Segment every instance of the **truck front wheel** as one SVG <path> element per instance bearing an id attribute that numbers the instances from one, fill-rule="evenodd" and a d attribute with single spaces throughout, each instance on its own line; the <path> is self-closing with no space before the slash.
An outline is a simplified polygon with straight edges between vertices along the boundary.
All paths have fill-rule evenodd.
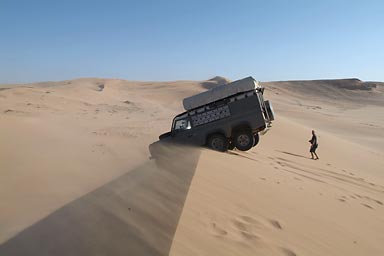
<path id="1" fill-rule="evenodd" d="M 235 146 L 238 150 L 245 151 L 246 151 L 252 148 L 254 144 L 254 136 L 251 131 L 240 131 L 235 134 L 233 142 Z"/>
<path id="2" fill-rule="evenodd" d="M 226 137 L 224 135 L 220 134 L 214 134 L 210 136 L 208 140 L 208 146 L 214 150 L 223 152 L 227 150 L 228 148 L 228 141 Z"/>

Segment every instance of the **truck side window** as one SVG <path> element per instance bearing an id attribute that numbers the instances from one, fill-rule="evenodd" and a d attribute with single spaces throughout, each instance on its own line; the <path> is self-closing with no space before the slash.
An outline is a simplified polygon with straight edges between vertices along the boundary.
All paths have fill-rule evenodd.
<path id="1" fill-rule="evenodd" d="M 182 130 L 191 129 L 191 125 L 189 120 L 187 119 L 182 119 L 175 121 L 175 125 L 174 129 L 177 130 Z"/>

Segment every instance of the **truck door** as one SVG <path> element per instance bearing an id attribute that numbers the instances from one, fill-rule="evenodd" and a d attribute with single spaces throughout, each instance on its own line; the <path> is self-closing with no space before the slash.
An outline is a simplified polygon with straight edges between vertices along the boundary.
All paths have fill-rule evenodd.
<path id="1" fill-rule="evenodd" d="M 190 117 L 186 114 L 185 115 L 179 116 L 174 119 L 172 129 L 172 136 L 178 141 L 182 143 L 193 144 L 198 144 L 195 137 L 194 129 L 192 129 Z"/>

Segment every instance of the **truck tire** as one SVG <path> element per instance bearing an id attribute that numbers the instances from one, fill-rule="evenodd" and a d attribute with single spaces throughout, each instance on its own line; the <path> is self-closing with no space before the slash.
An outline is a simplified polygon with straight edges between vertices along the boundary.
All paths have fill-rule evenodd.
<path id="1" fill-rule="evenodd" d="M 226 137 L 224 135 L 220 134 L 214 134 L 210 136 L 208 140 L 208 146 L 212 149 L 216 151 L 225 152 L 228 148 L 228 141 Z"/>
<path id="2" fill-rule="evenodd" d="M 252 148 L 254 144 L 254 136 L 251 131 L 245 130 L 244 131 L 240 131 L 235 133 L 234 139 L 233 142 L 236 148 L 241 151 L 246 151 Z"/>
<path id="3" fill-rule="evenodd" d="M 258 144 L 260 137 L 258 133 L 254 134 L 254 142 L 253 147 L 254 147 Z"/>

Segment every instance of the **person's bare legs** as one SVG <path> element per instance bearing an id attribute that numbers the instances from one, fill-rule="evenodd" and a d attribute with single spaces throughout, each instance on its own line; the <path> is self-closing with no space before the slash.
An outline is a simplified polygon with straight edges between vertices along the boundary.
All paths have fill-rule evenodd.
<path id="1" fill-rule="evenodd" d="M 315 153 L 317 152 L 313 152 L 312 157 L 313 159 L 313 153 L 316 157 L 315 160 L 318 160 L 319 158 L 317 154 Z"/>
<path id="2" fill-rule="evenodd" d="M 315 159 L 314 158 L 313 152 L 309 152 L 311 153 L 311 159 Z"/>

